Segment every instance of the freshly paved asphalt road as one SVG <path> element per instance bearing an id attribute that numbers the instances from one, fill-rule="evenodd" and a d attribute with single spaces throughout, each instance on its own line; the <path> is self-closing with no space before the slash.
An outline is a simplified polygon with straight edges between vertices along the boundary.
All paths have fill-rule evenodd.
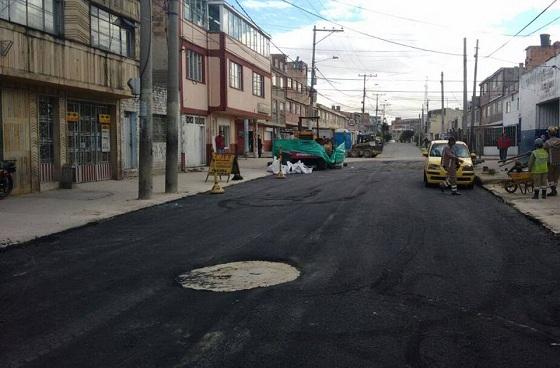
<path id="1" fill-rule="evenodd" d="M 465 190 L 462 198 L 440 193 L 438 189 L 422 187 L 421 161 L 380 161 L 352 163 L 343 169 L 290 177 L 284 181 L 268 178 L 229 188 L 223 196 L 199 195 L 54 236 L 0 252 L 0 367 L 461 367 L 559 367 L 560 361 L 560 241 L 480 188 Z M 231 293 L 215 293 L 182 289 L 175 277 L 193 268 L 240 260 L 281 260 L 300 268 L 301 278 L 288 284 Z M 389 145 L 384 157 L 410 156 L 412 146 Z"/>

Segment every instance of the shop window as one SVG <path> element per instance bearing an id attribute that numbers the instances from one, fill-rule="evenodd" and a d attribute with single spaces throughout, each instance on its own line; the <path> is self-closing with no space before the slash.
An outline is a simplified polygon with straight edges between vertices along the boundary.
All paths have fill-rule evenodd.
<path id="1" fill-rule="evenodd" d="M 90 11 L 91 39 L 91 46 L 105 50 L 128 57 L 134 57 L 134 23 L 126 19 L 112 14 L 102 9 L 95 6 L 91 6 Z"/>
<path id="2" fill-rule="evenodd" d="M 59 34 L 61 10 L 61 2 L 58 0 L 0 0 L 0 18 L 11 22 L 16 23 L 53 34 Z"/>
<path id="3" fill-rule="evenodd" d="M 189 79 L 197 82 L 204 83 L 204 57 L 200 54 L 196 52 L 191 50 L 187 50 L 187 79 Z"/>

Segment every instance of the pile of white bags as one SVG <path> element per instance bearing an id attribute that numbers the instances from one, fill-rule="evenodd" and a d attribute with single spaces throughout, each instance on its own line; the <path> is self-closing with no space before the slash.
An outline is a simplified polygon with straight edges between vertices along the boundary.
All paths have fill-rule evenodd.
<path id="1" fill-rule="evenodd" d="M 286 165 L 281 165 L 279 160 L 274 156 L 272 164 L 268 167 L 267 172 L 271 172 L 275 175 L 279 174 L 280 168 L 284 174 L 312 174 L 313 168 L 305 166 L 300 160 L 294 164 L 288 161 Z"/>

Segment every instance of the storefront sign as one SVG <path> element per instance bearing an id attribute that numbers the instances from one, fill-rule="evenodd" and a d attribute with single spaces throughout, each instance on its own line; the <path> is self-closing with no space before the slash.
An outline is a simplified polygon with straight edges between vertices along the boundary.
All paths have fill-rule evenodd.
<path id="1" fill-rule="evenodd" d="M 100 124 L 110 124 L 111 116 L 108 114 L 99 114 L 98 116 L 98 120 Z"/>
<path id="2" fill-rule="evenodd" d="M 67 112 L 66 117 L 66 121 L 69 122 L 78 122 L 79 120 L 79 114 L 76 112 Z"/>
<path id="3" fill-rule="evenodd" d="M 224 176 L 228 176 L 228 181 L 233 169 L 233 163 L 236 155 L 227 153 L 223 154 L 213 153 L 212 156 L 212 160 L 208 172 L 206 179 L 207 180 L 210 175 Z"/>
<path id="4" fill-rule="evenodd" d="M 102 152 L 110 152 L 110 127 L 107 125 L 102 125 L 101 128 L 101 144 Z"/>

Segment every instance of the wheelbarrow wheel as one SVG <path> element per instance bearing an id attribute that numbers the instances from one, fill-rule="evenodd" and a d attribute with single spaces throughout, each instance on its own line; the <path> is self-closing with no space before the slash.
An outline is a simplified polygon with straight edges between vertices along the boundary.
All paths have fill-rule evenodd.
<path id="1" fill-rule="evenodd" d="M 509 193 L 515 193 L 518 187 L 518 185 L 513 182 L 506 182 L 504 185 L 504 189 Z"/>

